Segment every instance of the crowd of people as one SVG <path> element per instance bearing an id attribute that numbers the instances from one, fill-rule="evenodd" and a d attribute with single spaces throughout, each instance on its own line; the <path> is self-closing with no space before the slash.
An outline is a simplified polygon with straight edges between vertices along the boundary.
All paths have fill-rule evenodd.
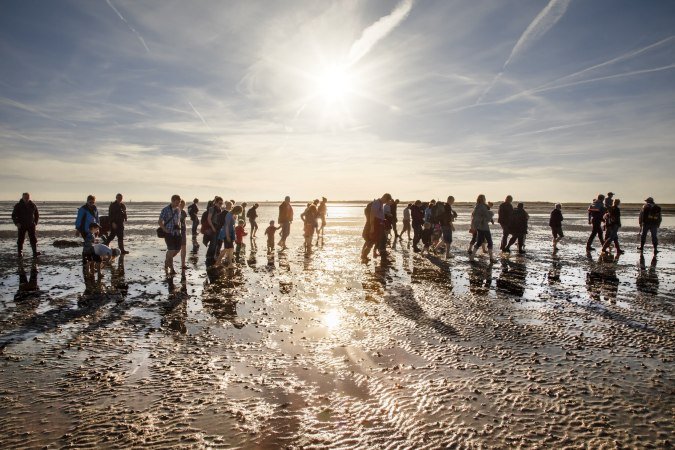
<path id="1" fill-rule="evenodd" d="M 364 241 L 361 253 L 362 260 L 368 259 L 371 249 L 375 258 L 387 256 L 388 237 L 394 232 L 394 242 L 401 239 L 406 232 L 409 241 L 411 227 L 413 232 L 412 246 L 413 252 L 434 253 L 444 252 L 446 258 L 450 257 L 457 214 L 453 207 L 455 200 L 453 196 L 448 196 L 445 202 L 432 199 L 428 202 L 416 201 L 407 205 L 403 211 L 403 227 L 400 235 L 397 230 L 397 208 L 400 201 L 387 193 L 367 204 L 364 210 L 366 221 L 362 234 Z M 614 193 L 609 192 L 606 197 L 600 193 L 588 208 L 588 222 L 591 227 L 591 232 L 586 245 L 586 252 L 595 251 L 592 245 L 596 237 L 600 240 L 602 253 L 609 253 L 613 244 L 617 255 L 624 253 L 619 244 L 619 231 L 621 227 L 620 199 L 613 199 Z M 513 245 L 517 243 L 518 254 L 524 254 L 529 218 L 524 203 L 518 203 L 514 209 L 512 196 L 508 195 L 498 208 L 497 222 L 503 228 L 500 249 L 502 253 L 510 253 Z M 488 254 L 491 262 L 495 261 L 490 225 L 494 223 L 494 203 L 487 201 L 485 195 L 480 193 L 472 210 L 469 231 L 472 236 L 466 252 L 472 257 L 481 248 Z M 657 233 L 662 221 L 661 208 L 649 196 L 640 210 L 638 221 L 641 229 L 639 251 L 643 253 L 647 235 L 651 235 L 654 254 L 658 254 L 658 242 Z M 549 226 L 551 230 L 553 251 L 558 251 L 558 243 L 564 238 L 562 206 L 558 202 L 550 213 Z M 421 240 L 423 248 L 418 247 Z"/>
<path id="2" fill-rule="evenodd" d="M 221 196 L 215 196 L 200 215 L 199 199 L 195 198 L 186 210 L 186 202 L 178 195 L 173 195 L 170 202 L 159 213 L 157 235 L 165 240 L 166 248 L 164 269 L 168 277 L 176 273 L 173 262 L 177 254 L 181 255 L 181 269 L 185 270 L 188 235 L 187 217 L 191 220 L 192 241 L 196 244 L 200 233 L 206 250 L 206 265 L 232 267 L 245 249 L 245 237 L 249 236 L 249 244 L 255 248 L 258 228 L 258 202 L 247 209 L 247 202 L 239 204 L 234 200 L 225 201 Z M 402 229 L 397 230 L 399 201 L 386 193 L 365 205 L 365 224 L 362 235 L 364 242 L 361 252 L 362 259 L 367 260 L 372 251 L 373 257 L 386 257 L 388 245 L 412 237 L 412 251 L 430 254 L 441 254 L 450 259 L 457 213 L 453 208 L 456 199 L 449 195 L 445 201 L 411 202 L 403 208 Z M 83 239 L 83 259 L 87 272 L 100 270 L 100 263 L 128 252 L 124 245 L 124 230 L 128 217 L 123 195 L 118 193 L 109 206 L 107 216 L 99 216 L 95 195 L 89 195 L 85 203 L 78 209 L 74 232 Z M 623 253 L 619 240 L 621 221 L 621 203 L 610 191 L 606 196 L 600 193 L 588 207 L 588 222 L 592 230 L 585 246 L 588 253 L 595 250 L 592 246 L 597 237 L 603 252 Z M 517 252 L 524 255 L 529 216 L 523 203 L 513 204 L 513 197 L 508 194 L 497 210 L 497 222 L 503 230 L 499 248 L 502 253 L 510 253 L 513 245 L 517 244 Z M 469 231 L 472 237 L 466 252 L 472 257 L 481 249 L 495 262 L 491 226 L 495 220 L 494 204 L 480 194 L 472 210 Z M 36 229 L 39 221 L 39 212 L 29 193 L 24 193 L 12 211 L 12 219 L 18 230 L 18 256 L 22 256 L 26 233 L 35 257 L 39 257 Z M 327 198 L 307 203 L 300 217 L 303 222 L 304 251 L 310 254 L 324 232 L 327 214 Z M 277 221 L 271 219 L 265 231 L 267 254 L 273 255 L 277 246 L 284 251 L 294 218 L 293 206 L 288 195 L 279 206 Z M 662 219 L 661 208 L 649 196 L 639 211 L 638 222 L 641 228 L 639 251 L 643 253 L 648 233 L 651 237 L 654 254 L 658 253 L 658 232 Z M 549 222 L 554 253 L 564 236 L 562 204 L 556 204 L 550 214 Z M 118 249 L 109 247 L 116 238 Z M 280 236 L 279 243 L 274 243 L 277 230 Z"/>

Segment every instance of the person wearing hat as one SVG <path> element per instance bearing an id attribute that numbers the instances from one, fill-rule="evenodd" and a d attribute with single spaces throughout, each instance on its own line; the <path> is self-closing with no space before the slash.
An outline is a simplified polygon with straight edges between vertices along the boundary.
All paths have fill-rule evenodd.
<path id="1" fill-rule="evenodd" d="M 608 209 L 613 206 L 613 196 L 616 195 L 612 192 L 608 192 L 607 195 L 607 196 L 604 201 L 604 205 L 606 209 Z"/>
<path id="2" fill-rule="evenodd" d="M 646 239 L 647 233 L 650 233 L 652 241 L 654 254 L 658 254 L 658 242 L 657 233 L 662 220 L 661 207 L 657 205 L 652 197 L 645 198 L 645 203 L 642 207 L 639 216 L 639 224 L 641 228 L 641 243 L 638 249 L 642 254 Z"/>

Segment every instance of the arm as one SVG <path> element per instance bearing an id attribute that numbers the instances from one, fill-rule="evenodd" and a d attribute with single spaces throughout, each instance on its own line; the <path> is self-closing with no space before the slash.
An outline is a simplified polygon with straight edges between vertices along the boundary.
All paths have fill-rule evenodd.
<path id="1" fill-rule="evenodd" d="M 13 223 L 17 226 L 19 226 L 18 208 L 19 204 L 17 203 L 14 207 L 13 209 L 12 216 Z"/>
<path id="2" fill-rule="evenodd" d="M 215 215 L 215 209 L 214 209 L 212 214 L 207 214 L 207 222 L 208 224 L 214 232 L 216 231 L 213 223 L 212 220 L 213 215 Z"/>
<path id="3" fill-rule="evenodd" d="M 34 210 L 34 221 L 35 225 L 37 225 L 39 221 L 39 211 L 37 205 L 34 205 L 35 209 Z"/>

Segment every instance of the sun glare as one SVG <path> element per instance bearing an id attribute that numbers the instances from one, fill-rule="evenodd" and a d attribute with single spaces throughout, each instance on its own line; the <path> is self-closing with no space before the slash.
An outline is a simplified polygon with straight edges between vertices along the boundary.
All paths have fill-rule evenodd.
<path id="1" fill-rule="evenodd" d="M 353 87 L 353 83 L 352 76 L 343 68 L 334 66 L 324 71 L 317 79 L 317 91 L 320 97 L 323 98 L 326 103 L 332 103 L 343 100 L 349 94 Z"/>

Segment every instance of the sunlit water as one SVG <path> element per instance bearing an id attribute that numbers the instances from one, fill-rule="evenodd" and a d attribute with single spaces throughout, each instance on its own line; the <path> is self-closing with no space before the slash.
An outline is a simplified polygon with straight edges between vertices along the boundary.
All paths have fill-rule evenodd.
<path id="1" fill-rule="evenodd" d="M 45 253 L 37 265 L 16 259 L 13 229 L 6 219 L 0 223 L 0 336 L 2 362 L 0 435 L 5 448 L 50 446 L 247 447 L 437 447 L 448 446 L 540 447 L 587 446 L 666 447 L 672 443 L 673 383 L 675 270 L 670 216 L 664 223 L 662 252 L 656 260 L 648 252 L 642 261 L 635 251 L 635 215 L 625 214 L 622 240 L 628 252 L 617 261 L 586 256 L 582 246 L 588 230 L 583 209 L 566 211 L 567 241 L 555 255 L 550 250 L 547 208 L 533 209 L 526 256 L 512 255 L 491 266 L 482 254 L 471 261 L 467 256 L 469 207 L 460 205 L 452 259 L 414 255 L 406 241 L 392 250 L 389 262 L 360 263 L 363 204 L 330 206 L 327 232 L 310 257 L 303 253 L 298 204 L 288 251 L 267 258 L 262 230 L 270 219 L 276 219 L 277 206 L 261 205 L 258 249 L 247 242 L 246 256 L 234 272 L 208 272 L 204 269 L 204 247 L 190 250 L 186 275 L 165 281 L 162 270 L 164 243 L 153 235 L 161 204 L 129 204 L 128 248 L 132 253 L 103 270 L 101 277 L 87 284 L 81 272 L 79 248 L 55 249 L 50 242 L 73 238 L 75 204 L 41 204 L 40 246 Z M 494 228 L 495 241 L 502 234 Z"/>

